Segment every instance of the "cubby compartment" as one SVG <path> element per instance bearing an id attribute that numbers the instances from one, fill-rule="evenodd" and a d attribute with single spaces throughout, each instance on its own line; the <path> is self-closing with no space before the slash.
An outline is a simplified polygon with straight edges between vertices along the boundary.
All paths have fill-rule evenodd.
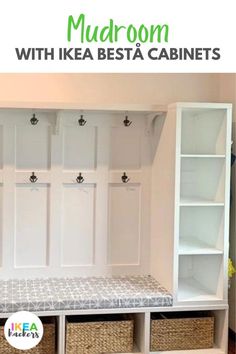
<path id="1" fill-rule="evenodd" d="M 208 301 L 213 300 L 218 301 L 223 299 L 223 255 L 180 255 L 179 258 L 179 268 L 178 291 L 177 293 L 178 301 L 183 302 L 189 302 Z"/>
<path id="2" fill-rule="evenodd" d="M 185 108 L 182 112 L 181 137 L 181 153 L 188 155 L 225 155 L 226 151 L 226 131 L 227 113 L 227 109 L 201 108 Z"/>
<path id="3" fill-rule="evenodd" d="M 183 255 L 200 254 L 222 254 L 224 247 L 224 206 L 183 206 L 180 208 L 179 249 L 179 254 Z"/>
<path id="4" fill-rule="evenodd" d="M 66 354 L 89 354 L 112 353 L 139 353 L 139 350 L 135 341 L 135 332 L 139 330 L 134 328 L 139 326 L 139 320 L 136 321 L 136 316 L 144 316 L 141 314 L 108 314 L 106 315 L 93 315 L 71 316 L 66 316 Z"/>
<path id="5" fill-rule="evenodd" d="M 225 188 L 225 158 L 212 158 L 186 157 L 181 159 L 181 173 L 180 200 L 181 204 L 199 204 L 220 203 L 224 204 Z"/>
<path id="6" fill-rule="evenodd" d="M 187 312 L 155 313 L 151 314 L 151 333 L 150 348 L 151 352 L 157 352 L 179 350 L 184 350 L 186 351 L 196 349 L 206 349 L 213 348 L 214 342 L 214 315 L 208 312 L 199 312 L 195 311 L 191 312 Z"/>
<path id="7" fill-rule="evenodd" d="M 220 310 L 207 310 L 201 311 L 194 309 L 191 310 L 181 311 L 151 313 L 150 354 L 210 354 L 223 354 L 227 352 L 227 338 L 221 335 L 224 330 L 228 331 L 228 312 L 226 309 Z M 177 345 L 179 349 L 173 349 L 177 348 Z"/>
<path id="8" fill-rule="evenodd" d="M 56 317 L 41 317 L 41 320 L 43 324 L 44 332 L 43 337 L 39 344 L 35 347 L 29 350 L 27 350 L 27 353 L 32 354 L 59 354 L 61 353 L 57 353 L 57 324 Z M 4 325 L 6 321 L 7 320 L 4 319 L 0 320 L 0 353 L 3 354 L 17 354 L 21 351 L 12 347 L 7 341 L 4 335 Z"/>

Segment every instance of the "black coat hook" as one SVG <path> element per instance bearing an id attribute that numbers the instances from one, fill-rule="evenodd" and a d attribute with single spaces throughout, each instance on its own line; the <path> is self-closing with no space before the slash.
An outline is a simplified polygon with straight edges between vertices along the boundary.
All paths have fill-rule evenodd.
<path id="1" fill-rule="evenodd" d="M 84 126 L 85 125 L 87 121 L 83 118 L 83 115 L 81 115 L 79 120 L 78 121 L 78 122 L 80 126 Z"/>
<path id="2" fill-rule="evenodd" d="M 29 179 L 31 183 L 35 183 L 38 179 L 34 172 L 32 172 L 32 174 Z"/>
<path id="3" fill-rule="evenodd" d="M 128 183 L 130 180 L 130 178 L 126 175 L 125 171 L 124 173 L 121 177 L 122 182 L 124 183 Z"/>
<path id="4" fill-rule="evenodd" d="M 33 116 L 30 120 L 31 124 L 34 125 L 38 125 L 36 124 L 40 121 L 36 118 L 36 116 L 34 113 Z"/>
<path id="5" fill-rule="evenodd" d="M 126 114 L 125 119 L 123 122 L 126 127 L 130 126 L 132 123 L 133 122 L 128 119 L 128 114 L 127 116 Z"/>
<path id="6" fill-rule="evenodd" d="M 83 178 L 82 173 L 79 173 L 79 175 L 76 179 L 77 183 L 83 183 L 84 181 L 84 176 Z"/>

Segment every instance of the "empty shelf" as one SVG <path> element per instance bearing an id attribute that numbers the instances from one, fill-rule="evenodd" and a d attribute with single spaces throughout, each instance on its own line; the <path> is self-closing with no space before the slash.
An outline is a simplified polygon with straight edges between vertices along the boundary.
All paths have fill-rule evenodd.
<path id="1" fill-rule="evenodd" d="M 195 255 L 214 254 L 221 254 L 224 252 L 207 244 L 200 240 L 192 238 L 180 238 L 179 253 L 181 255 Z"/>
<path id="2" fill-rule="evenodd" d="M 181 198 L 180 201 L 180 206 L 224 206 L 224 204 L 223 202 L 213 201 L 215 200 L 210 200 L 202 198 L 193 197 L 191 198 Z"/>
<path id="3" fill-rule="evenodd" d="M 178 297 L 178 301 L 212 301 L 223 300 L 214 293 L 212 293 L 201 284 L 193 278 L 181 278 L 180 280 L 179 278 Z"/>
<path id="4" fill-rule="evenodd" d="M 186 158 L 225 158 L 225 155 L 209 154 L 181 154 L 181 157 Z"/>

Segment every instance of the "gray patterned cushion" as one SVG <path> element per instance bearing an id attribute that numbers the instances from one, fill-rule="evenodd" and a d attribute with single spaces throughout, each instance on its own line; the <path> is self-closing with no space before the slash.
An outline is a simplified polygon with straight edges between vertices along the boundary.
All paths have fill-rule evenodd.
<path id="1" fill-rule="evenodd" d="M 85 309 L 135 308 L 146 307 L 155 307 L 172 306 L 173 302 L 172 296 L 152 277 L 148 275 L 144 276 L 127 276 L 105 277 L 69 278 L 59 278 L 12 280 L 0 280 L 0 313 L 9 313 L 23 310 L 30 311 L 76 310 Z"/>

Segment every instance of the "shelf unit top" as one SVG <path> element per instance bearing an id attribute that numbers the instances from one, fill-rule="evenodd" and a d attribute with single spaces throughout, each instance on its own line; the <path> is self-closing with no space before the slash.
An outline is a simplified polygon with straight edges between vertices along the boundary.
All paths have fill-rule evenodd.
<path id="1" fill-rule="evenodd" d="M 223 103 L 205 102 L 176 102 L 178 103 L 170 104 L 168 107 L 168 108 L 173 109 L 182 108 L 196 109 L 200 108 L 198 109 L 232 109 L 232 106 L 234 106 L 230 103 Z"/>
<path id="2" fill-rule="evenodd" d="M 142 104 L 111 104 L 107 105 L 103 104 L 84 104 L 82 105 L 76 102 L 40 102 L 34 103 L 36 102 L 14 101 L 9 101 L 1 102 L 0 100 L 0 109 L 4 110 L 13 109 L 20 110 L 25 109 L 49 111 L 69 110 L 90 111 L 98 111 L 111 112 L 109 113 L 116 112 L 123 112 L 125 111 L 137 113 L 140 112 L 144 113 L 155 112 L 167 112 L 168 108 L 168 105 Z"/>
<path id="3" fill-rule="evenodd" d="M 182 108 L 205 109 L 232 109 L 232 104 L 226 103 L 222 103 L 204 102 L 200 103 L 192 102 L 179 102 L 172 104 L 127 104 L 123 103 L 111 104 L 82 104 L 74 101 L 70 102 L 66 102 L 60 101 L 56 102 L 46 101 L 40 101 L 36 103 L 29 101 L 0 101 L 0 109 L 23 109 L 42 110 L 46 111 L 48 110 L 52 110 L 56 111 L 61 110 L 102 111 L 111 112 L 121 112 L 125 111 L 134 112 L 141 112 L 145 113 L 152 112 L 166 112 L 170 109 Z"/>

